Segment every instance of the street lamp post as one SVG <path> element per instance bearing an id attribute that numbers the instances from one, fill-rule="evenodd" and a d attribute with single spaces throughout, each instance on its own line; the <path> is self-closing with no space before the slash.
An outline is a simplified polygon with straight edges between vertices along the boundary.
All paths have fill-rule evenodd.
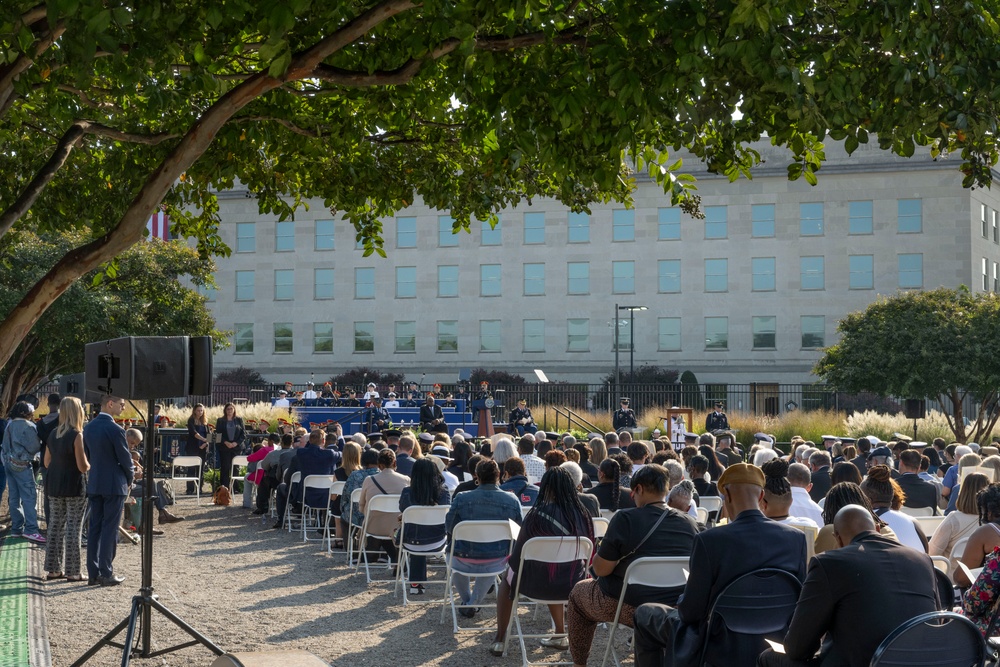
<path id="1" fill-rule="evenodd" d="M 612 321 L 614 328 L 615 367 L 615 372 L 614 376 L 615 380 L 614 387 L 614 394 L 616 397 L 619 393 L 619 327 L 618 316 L 620 307 L 616 302 L 615 307 L 614 317 Z M 613 401 L 609 406 L 613 408 Z"/>
<path id="2" fill-rule="evenodd" d="M 618 316 L 621 311 L 628 310 L 630 313 L 630 378 L 634 379 L 634 313 L 636 310 L 643 311 L 647 310 L 647 306 L 623 306 L 616 303 L 615 306 L 614 322 L 615 334 L 614 338 L 615 356 L 615 394 L 620 393 L 619 386 L 620 381 L 619 366 L 619 347 L 620 335 L 619 331 L 620 323 Z"/>

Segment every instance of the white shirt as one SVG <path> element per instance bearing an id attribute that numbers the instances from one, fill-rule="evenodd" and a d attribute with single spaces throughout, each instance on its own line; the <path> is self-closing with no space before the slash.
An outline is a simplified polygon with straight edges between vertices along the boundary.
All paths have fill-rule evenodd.
<path id="1" fill-rule="evenodd" d="M 315 399 L 318 397 L 317 393 L 313 390 L 308 390 L 303 392 L 302 399 Z"/>
<path id="2" fill-rule="evenodd" d="M 364 400 L 367 401 L 371 399 L 377 398 L 381 397 L 377 391 L 368 391 L 370 392 L 366 392 L 364 396 Z"/>
<path id="3" fill-rule="evenodd" d="M 459 485 L 459 481 L 457 477 L 446 469 L 442 473 L 443 478 L 446 486 L 450 492 L 454 492 L 458 485 Z"/>
<path id="4" fill-rule="evenodd" d="M 394 399 L 384 402 L 383 407 L 386 408 L 399 408 L 399 401 Z"/>
<path id="5" fill-rule="evenodd" d="M 273 407 L 282 407 L 286 408 L 291 406 L 287 398 L 279 398 L 273 403 Z"/>
<path id="6" fill-rule="evenodd" d="M 899 511 L 888 510 L 879 516 L 892 529 L 900 543 L 904 545 L 915 549 L 924 553 L 924 547 L 918 535 L 915 527 L 916 523 L 913 518 Z"/>
<path id="7" fill-rule="evenodd" d="M 807 517 L 800 517 L 791 515 L 779 522 L 790 525 L 800 525 L 809 526 L 818 529 L 820 528 L 815 521 Z"/>
<path id="8" fill-rule="evenodd" d="M 791 486 L 793 500 L 789 509 L 789 515 L 795 517 L 804 517 L 810 519 L 818 526 L 823 525 L 822 510 L 819 505 L 812 500 L 806 488 Z"/>
<path id="9" fill-rule="evenodd" d="M 539 457 L 533 454 L 529 454 L 522 457 L 526 471 L 526 475 L 532 484 L 538 484 L 546 472 L 545 465 L 545 461 Z"/>

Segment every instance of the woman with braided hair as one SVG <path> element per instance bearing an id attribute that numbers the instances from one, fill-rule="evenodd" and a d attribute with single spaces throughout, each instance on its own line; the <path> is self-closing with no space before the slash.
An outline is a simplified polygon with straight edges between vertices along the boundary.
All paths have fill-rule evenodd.
<path id="1" fill-rule="evenodd" d="M 833 529 L 834 518 L 841 508 L 848 505 L 858 505 L 864 507 L 870 511 L 876 526 L 882 536 L 898 540 L 894 532 L 875 512 L 868 497 L 857 483 L 842 482 L 834 485 L 828 493 L 826 497 L 822 516 L 824 524 L 820 529 L 816 542 L 815 550 L 817 554 L 830 550 L 839 548 Z"/>
<path id="2" fill-rule="evenodd" d="M 790 510 L 792 503 L 792 493 L 791 486 L 787 478 L 789 463 L 781 458 L 776 458 L 764 463 L 761 468 L 765 476 L 765 484 L 763 494 L 759 502 L 762 513 L 768 518 L 785 524 L 810 526 L 818 529 L 817 524 L 811 518 L 790 516 Z"/>
<path id="3" fill-rule="evenodd" d="M 977 497 L 980 527 L 972 533 L 962 555 L 961 562 L 971 569 L 983 567 L 986 556 L 992 553 L 995 547 L 1000 546 L 1000 499 L 1000 483 L 992 483 L 980 492 Z M 961 587 L 967 587 L 972 584 L 959 567 L 955 572 L 955 583 Z"/>
<path id="4" fill-rule="evenodd" d="M 628 493 L 622 493 L 620 484 L 621 470 L 619 463 L 613 458 L 605 458 L 599 466 L 598 484 L 589 489 L 589 493 L 598 498 L 600 509 L 605 510 L 617 511 L 621 509 L 630 508 L 635 506 Z"/>
<path id="5" fill-rule="evenodd" d="M 902 544 L 928 553 L 928 540 L 914 519 L 898 510 L 905 500 L 905 495 L 897 483 L 892 479 L 889 467 L 884 465 L 876 465 L 869 469 L 868 474 L 860 487 L 868 497 L 875 514 L 891 527 L 895 533 L 898 541 Z"/>

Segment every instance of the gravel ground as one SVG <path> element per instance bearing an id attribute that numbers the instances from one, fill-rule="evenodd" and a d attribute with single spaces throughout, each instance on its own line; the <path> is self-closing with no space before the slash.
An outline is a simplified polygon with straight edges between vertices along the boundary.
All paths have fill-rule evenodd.
<path id="1" fill-rule="evenodd" d="M 493 630 L 453 635 L 449 615 L 445 624 L 439 624 L 440 604 L 403 606 L 401 598 L 394 598 L 391 583 L 366 584 L 364 575 L 346 567 L 344 554 L 326 555 L 319 542 L 302 543 L 300 535 L 269 529 L 273 519 L 265 522 L 239 507 L 194 506 L 186 497 L 173 510 L 188 520 L 163 527 L 167 535 L 155 538 L 153 584 L 163 604 L 228 652 L 292 649 L 308 649 L 334 666 L 361 665 L 503 666 L 520 664 L 520 651 L 512 642 L 506 657 L 497 658 L 488 653 Z M 105 588 L 67 582 L 47 583 L 46 609 L 53 667 L 67 667 L 130 611 L 131 598 L 140 584 L 140 549 L 130 544 L 119 545 L 114 571 L 127 579 L 120 587 Z M 214 658 L 205 647 L 192 647 L 157 658 L 132 660 L 137 667 L 169 665 L 179 667 L 209 666 Z M 186 635 L 154 610 L 152 640 L 153 650 L 184 642 Z M 119 665 L 120 651 L 104 647 L 88 665 Z M 530 659 L 569 659 L 569 655 L 536 648 Z M 599 629 L 591 664 L 599 664 L 607 634 Z M 484 626 L 495 621 L 493 610 L 484 610 L 473 622 Z M 529 631 L 540 632 L 547 628 L 548 615 L 542 612 Z M 440 596 L 441 586 L 432 586 L 427 593 Z M 381 569 L 376 576 L 389 577 L 387 570 Z"/>

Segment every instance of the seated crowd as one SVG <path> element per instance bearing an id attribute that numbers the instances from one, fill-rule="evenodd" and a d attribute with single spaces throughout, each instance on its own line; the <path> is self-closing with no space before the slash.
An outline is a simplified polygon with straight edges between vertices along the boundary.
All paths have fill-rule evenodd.
<path id="1" fill-rule="evenodd" d="M 505 536 L 495 542 L 456 541 L 449 554 L 458 615 L 473 619 L 495 589 L 498 623 L 489 651 L 503 655 L 516 592 L 550 601 L 551 634 L 540 641 L 544 647 L 568 651 L 574 665 L 588 665 L 598 625 L 614 621 L 634 629 L 635 664 L 639 667 L 697 664 L 824 665 L 868 665 L 877 646 L 900 624 L 922 613 L 959 606 L 986 634 L 996 603 L 996 582 L 969 581 L 968 571 L 983 567 L 1000 581 L 1000 484 L 980 472 L 962 475 L 962 467 L 1000 469 L 998 454 L 937 442 L 923 450 L 903 436 L 888 444 L 871 435 L 857 440 L 824 436 L 820 446 L 795 438 L 787 456 L 773 447 L 773 438 L 758 433 L 758 443 L 744 454 L 732 434 L 690 434 L 679 452 L 667 440 L 633 441 L 630 431 L 592 435 L 588 442 L 552 433 L 497 434 L 477 447 L 462 434 L 401 432 L 343 437 L 338 425 L 336 432 L 298 430 L 282 436 L 278 449 L 267 443 L 252 455 L 250 480 L 257 484 L 256 514 L 268 513 L 273 489 L 280 529 L 287 508 L 330 506 L 334 545 L 344 547 L 352 526 L 362 526 L 368 506 L 377 495 L 399 495 L 399 512 L 413 506 L 448 506 L 442 526 L 408 525 L 399 532 L 399 513 L 377 512 L 369 519 L 369 533 L 380 536 L 352 546 L 373 561 L 380 559 L 399 566 L 399 549 L 406 546 L 408 595 L 422 595 L 428 582 L 427 558 L 418 553 L 439 553 L 463 521 L 508 521 L 520 527 L 513 542 Z M 798 596 L 778 653 L 711 620 L 713 606 L 728 586 L 766 569 Z M 662 586 L 626 585 L 629 565 L 647 557 L 684 557 L 686 582 Z M 521 572 L 521 553 L 529 539 L 559 536 L 587 546 L 588 558 L 562 563 L 526 562 Z M 294 474 L 329 475 L 345 483 L 340 493 L 328 499 L 291 481 Z M 929 538 L 913 514 L 946 514 Z M 930 555 L 951 558 L 947 574 L 935 568 Z M 611 517 L 602 537 L 595 536 L 595 517 Z M 952 584 L 975 591 L 957 604 Z M 359 503 L 349 500 L 360 489 Z"/>

